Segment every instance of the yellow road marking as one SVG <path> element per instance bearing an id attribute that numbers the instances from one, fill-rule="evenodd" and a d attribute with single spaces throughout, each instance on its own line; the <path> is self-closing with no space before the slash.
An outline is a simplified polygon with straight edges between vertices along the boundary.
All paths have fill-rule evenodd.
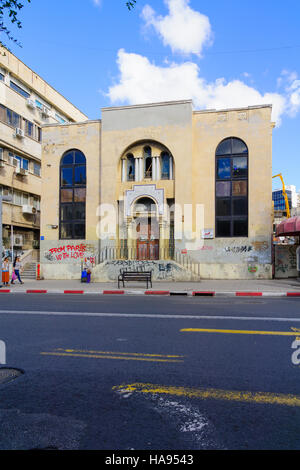
<path id="1" fill-rule="evenodd" d="M 57 348 L 56 351 L 60 351 L 70 353 L 82 353 L 108 355 L 106 354 L 112 355 L 110 354 L 116 355 L 114 354 L 121 355 L 132 356 L 151 357 L 172 358 L 182 358 L 185 356 L 179 355 L 167 355 L 155 354 L 139 353 L 119 352 L 104 351 L 90 350 L 71 349 L 67 349 Z"/>
<path id="2" fill-rule="evenodd" d="M 236 334 L 257 335 L 265 335 L 286 336 L 299 336 L 299 331 L 298 333 L 294 332 L 272 331 L 267 331 L 245 330 L 237 330 L 215 329 L 211 329 L 189 328 L 185 328 L 180 330 L 180 332 L 190 332 L 211 333 Z"/>
<path id="3" fill-rule="evenodd" d="M 158 362 L 181 363 L 185 362 L 183 360 L 169 359 L 161 359 L 157 358 L 157 359 L 146 357 L 137 357 L 105 355 L 105 354 L 101 355 L 97 354 L 72 353 L 47 352 L 42 352 L 39 354 L 44 355 L 60 356 L 71 357 L 79 357 L 97 359 L 107 359 L 130 360 L 137 361 Z"/>
<path id="4" fill-rule="evenodd" d="M 232 401 L 260 404 L 284 405 L 289 406 L 300 406 L 300 396 L 288 394 L 280 394 L 260 392 L 240 391 L 234 391 L 214 389 L 201 389 L 169 386 L 157 385 L 146 383 L 134 383 L 132 384 L 125 384 L 113 387 L 113 390 L 120 392 L 135 392 L 149 394 L 163 394 L 179 396 L 191 398 L 210 399 Z"/>

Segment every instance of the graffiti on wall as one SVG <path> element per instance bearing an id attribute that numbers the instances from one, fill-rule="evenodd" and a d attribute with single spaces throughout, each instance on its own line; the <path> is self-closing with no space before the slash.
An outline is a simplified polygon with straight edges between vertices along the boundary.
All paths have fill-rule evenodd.
<path id="1" fill-rule="evenodd" d="M 287 245 L 283 246 L 275 246 L 275 277 L 297 277 L 297 270 L 296 253 L 297 245 Z"/>
<path id="2" fill-rule="evenodd" d="M 252 246 L 248 246 L 244 245 L 246 246 L 229 246 L 225 247 L 225 252 L 228 253 L 247 253 L 252 251 L 253 249 L 253 247 Z"/>
<path id="3" fill-rule="evenodd" d="M 95 263 L 96 259 L 95 258 L 96 255 L 94 246 L 89 244 L 81 244 L 77 245 L 73 244 L 70 244 L 51 248 L 43 254 L 46 260 L 53 262 L 74 261 L 82 261 L 88 259 L 91 263 Z"/>
<path id="4" fill-rule="evenodd" d="M 228 253 L 236 253 L 240 254 L 245 253 L 249 253 L 254 251 L 261 252 L 268 250 L 270 244 L 266 241 L 255 241 L 248 245 L 234 246 L 228 246 L 224 248 L 225 252 Z"/>
<path id="5" fill-rule="evenodd" d="M 108 261 L 106 264 L 111 279 L 115 279 L 116 275 L 116 270 L 120 271 L 121 270 L 138 271 L 142 272 L 149 271 L 152 273 L 152 277 L 158 280 L 173 280 L 176 273 L 180 271 L 180 267 L 174 263 L 151 260 L 114 260 L 112 261 Z"/>

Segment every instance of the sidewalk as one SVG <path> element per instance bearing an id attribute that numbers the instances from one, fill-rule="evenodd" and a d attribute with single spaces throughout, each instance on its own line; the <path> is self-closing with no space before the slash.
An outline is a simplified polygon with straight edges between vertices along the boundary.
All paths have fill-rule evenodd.
<path id="1" fill-rule="evenodd" d="M 112 294 L 145 295 L 203 295 L 218 296 L 225 295 L 242 296 L 246 295 L 261 296 L 284 296 L 291 295 L 300 296 L 300 283 L 296 278 L 291 279 L 269 280 L 203 280 L 199 282 L 153 282 L 152 288 L 146 289 L 145 283 L 141 282 L 133 283 L 127 283 L 125 288 L 118 289 L 117 282 L 101 283 L 82 283 L 78 280 L 38 280 L 25 279 L 23 285 L 17 284 L 1 287 L 0 293 L 6 294 L 15 293 L 57 293 L 66 294 L 70 293 L 91 294 Z"/>

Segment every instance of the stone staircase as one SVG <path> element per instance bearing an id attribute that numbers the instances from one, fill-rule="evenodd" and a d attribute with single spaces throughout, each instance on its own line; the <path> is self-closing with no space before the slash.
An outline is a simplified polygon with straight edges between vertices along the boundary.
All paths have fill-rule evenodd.
<path id="1" fill-rule="evenodd" d="M 36 279 L 36 264 L 35 262 L 31 262 L 31 263 L 26 264 L 24 269 L 22 273 L 21 274 L 21 278 L 28 279 Z"/>

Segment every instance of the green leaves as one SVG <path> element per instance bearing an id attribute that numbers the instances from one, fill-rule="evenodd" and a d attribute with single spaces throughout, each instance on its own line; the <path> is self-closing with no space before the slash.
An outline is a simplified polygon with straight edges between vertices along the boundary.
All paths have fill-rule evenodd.
<path id="1" fill-rule="evenodd" d="M 134 7 L 136 3 L 136 0 L 130 0 L 132 1 L 128 1 L 127 0 L 126 5 L 128 9 L 128 10 L 132 10 Z"/>
<path id="2" fill-rule="evenodd" d="M 24 7 L 24 3 L 26 0 L 22 2 L 18 0 L 0 0 L 0 32 L 6 34 L 7 38 L 11 41 L 21 46 L 19 42 L 13 37 L 6 24 L 6 19 L 3 17 L 6 15 L 8 16 L 7 20 L 16 25 L 20 29 L 22 26 L 22 24 L 18 17 L 18 12 Z M 0 39 L 0 46 L 7 48 L 7 47 Z M 28 4 L 32 0 L 27 0 Z"/>

